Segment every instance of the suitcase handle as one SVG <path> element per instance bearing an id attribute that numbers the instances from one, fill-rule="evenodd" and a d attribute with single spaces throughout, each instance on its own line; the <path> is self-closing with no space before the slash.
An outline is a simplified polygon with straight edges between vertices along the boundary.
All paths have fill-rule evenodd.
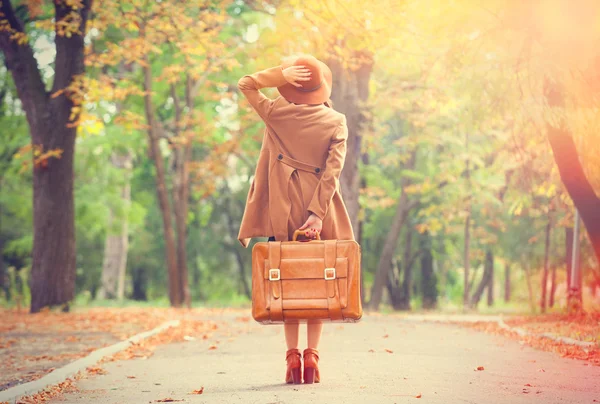
<path id="1" fill-rule="evenodd" d="M 297 239 L 299 235 L 304 235 L 305 233 L 305 231 L 303 230 L 296 230 L 293 235 L 292 241 L 297 241 Z M 320 235 L 320 233 L 317 233 L 316 238 L 316 240 L 321 240 Z"/>

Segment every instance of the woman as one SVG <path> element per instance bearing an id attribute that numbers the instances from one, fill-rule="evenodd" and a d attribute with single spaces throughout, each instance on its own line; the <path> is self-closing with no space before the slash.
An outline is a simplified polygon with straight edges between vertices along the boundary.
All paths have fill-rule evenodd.
<path id="1" fill-rule="evenodd" d="M 332 85 L 332 72 L 324 63 L 309 55 L 305 55 L 284 61 L 282 65 L 243 77 L 237 85 L 265 123 L 266 128 L 253 182 L 250 188 L 238 238 L 245 248 L 252 237 L 269 237 L 270 241 L 289 241 L 297 229 L 305 230 L 307 238 L 315 238 L 318 233 L 322 239 L 354 239 L 349 217 L 340 193 L 339 180 L 346 153 L 347 128 L 345 116 L 333 110 L 329 101 Z M 314 321 L 307 324 L 307 349 L 303 351 L 305 383 L 319 382 L 318 359 L 318 347 L 322 330 L 322 322 Z M 287 364 L 286 383 L 301 383 L 301 356 L 298 348 L 299 324 L 284 323 L 287 348 L 286 358 Z M 281 96 L 274 99 L 267 98 L 258 90 L 267 87 L 277 87 Z"/>

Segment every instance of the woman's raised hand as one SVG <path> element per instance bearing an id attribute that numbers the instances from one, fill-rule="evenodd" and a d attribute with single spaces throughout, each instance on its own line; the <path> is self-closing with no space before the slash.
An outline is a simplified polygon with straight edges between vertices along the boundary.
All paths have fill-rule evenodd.
<path id="1" fill-rule="evenodd" d="M 311 73 L 310 69 L 306 68 L 303 66 L 290 66 L 282 70 L 285 80 L 292 85 L 296 87 L 300 87 L 302 86 L 299 82 L 306 81 L 310 80 Z"/>

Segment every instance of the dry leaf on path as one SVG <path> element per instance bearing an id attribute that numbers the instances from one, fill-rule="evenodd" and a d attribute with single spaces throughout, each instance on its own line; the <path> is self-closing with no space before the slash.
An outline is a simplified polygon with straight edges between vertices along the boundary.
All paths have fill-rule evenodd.
<path id="1" fill-rule="evenodd" d="M 94 366 L 90 367 L 89 367 L 86 369 L 88 373 L 93 374 L 103 375 L 108 373 L 107 371 L 100 367 Z"/>
<path id="2" fill-rule="evenodd" d="M 415 398 L 421 398 L 422 396 L 422 394 L 420 393 L 416 395 Z"/>
<path id="3" fill-rule="evenodd" d="M 127 376 L 128 379 L 134 379 L 137 377 L 135 376 Z"/>
<path id="4" fill-rule="evenodd" d="M 195 390 L 188 394 L 197 394 L 195 395 L 203 394 L 204 387 L 202 386 L 199 390 Z"/>
<path id="5" fill-rule="evenodd" d="M 478 366 L 475 370 L 477 371 L 481 371 L 485 370 L 483 366 Z"/>
<path id="6" fill-rule="evenodd" d="M 216 350 L 217 348 L 217 346 L 215 345 L 213 345 L 209 347 L 209 350 Z"/>
<path id="7" fill-rule="evenodd" d="M 373 353 L 376 351 L 373 349 L 371 349 L 367 352 Z"/>
<path id="8" fill-rule="evenodd" d="M 393 353 L 393 351 L 389 349 L 385 349 L 385 351 L 389 353 Z"/>

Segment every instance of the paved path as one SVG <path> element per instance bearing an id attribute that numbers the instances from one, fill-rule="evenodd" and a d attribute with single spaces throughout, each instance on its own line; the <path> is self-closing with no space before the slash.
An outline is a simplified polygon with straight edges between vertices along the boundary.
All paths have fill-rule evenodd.
<path id="1" fill-rule="evenodd" d="M 281 326 L 263 326 L 253 322 L 236 321 L 237 314 L 224 313 L 219 317 L 210 319 L 231 324 L 222 327 L 208 340 L 201 339 L 159 347 L 151 358 L 109 363 L 104 366 L 109 373 L 77 381 L 78 392 L 69 394 L 53 401 L 70 404 L 89 403 L 152 403 L 167 397 L 189 403 L 385 403 L 546 403 L 600 403 L 600 367 L 586 366 L 584 362 L 561 358 L 556 354 L 534 350 L 509 339 L 451 325 L 418 322 L 395 317 L 366 317 L 360 324 L 326 325 L 321 346 L 321 363 L 322 383 L 313 385 L 284 385 L 283 380 L 285 368 L 283 331 Z M 301 326 L 301 349 L 305 343 L 305 328 Z M 201 395 L 187 394 L 202 387 L 205 392 Z M 477 366 L 484 366 L 484 371 L 476 371 Z M 215 344 L 217 349 L 208 349 Z"/>

